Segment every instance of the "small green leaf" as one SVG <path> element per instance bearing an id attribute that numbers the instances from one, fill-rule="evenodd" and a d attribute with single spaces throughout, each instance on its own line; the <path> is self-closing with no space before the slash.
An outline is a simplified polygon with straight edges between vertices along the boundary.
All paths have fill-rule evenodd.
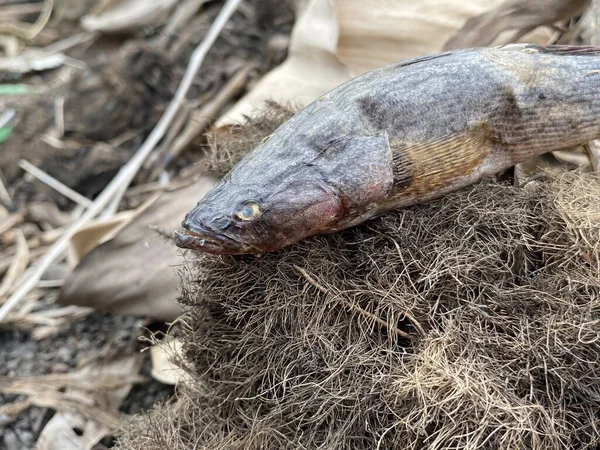
<path id="1" fill-rule="evenodd" d="M 0 84 L 0 95 L 21 95 L 30 93 L 29 87 L 24 84 Z"/>
<path id="2" fill-rule="evenodd" d="M 12 132 L 12 128 L 10 127 L 2 127 L 4 128 L 0 128 L 0 144 L 4 142 L 11 136 Z"/>

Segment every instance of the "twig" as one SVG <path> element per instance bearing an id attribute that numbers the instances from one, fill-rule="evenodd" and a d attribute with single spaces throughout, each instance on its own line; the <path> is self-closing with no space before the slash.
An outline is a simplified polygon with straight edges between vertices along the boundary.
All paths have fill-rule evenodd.
<path id="1" fill-rule="evenodd" d="M 161 37 L 161 43 L 160 45 L 164 47 L 173 36 L 177 34 L 178 30 L 184 26 L 198 11 L 207 0 L 185 0 L 172 15 L 169 21 L 165 27 Z"/>
<path id="2" fill-rule="evenodd" d="M 65 280 L 61 279 L 58 279 L 54 280 L 41 280 L 37 283 L 39 288 L 44 288 L 48 289 L 53 288 L 59 288 L 63 286 L 65 282 Z"/>
<path id="3" fill-rule="evenodd" d="M 0 275 L 5 274 L 10 267 L 13 260 L 13 258 L 16 252 L 9 250 L 6 255 L 0 258 Z M 30 250 L 29 253 L 29 262 L 34 261 L 44 253 L 45 253 L 45 248 L 39 246 L 36 248 L 31 247 L 28 241 L 28 246 Z"/>
<path id="4" fill-rule="evenodd" d="M 15 116 L 16 112 L 13 108 L 9 108 L 4 110 L 0 116 L 0 128 L 2 128 L 9 124 Z"/>
<path id="5" fill-rule="evenodd" d="M 64 109 L 65 97 L 61 96 L 56 98 L 54 103 L 55 121 L 56 133 L 56 137 L 61 138 L 63 137 L 65 132 Z"/>
<path id="6" fill-rule="evenodd" d="M 26 171 L 42 182 L 55 190 L 74 202 L 88 208 L 92 206 L 93 202 L 84 196 L 73 190 L 24 159 L 19 161 L 19 166 Z"/>
<path id="7" fill-rule="evenodd" d="M 153 182 L 135 186 L 127 190 L 124 197 L 128 198 L 133 197 L 144 194 L 153 193 L 159 191 L 165 191 L 169 192 L 177 190 L 190 185 L 196 181 L 195 179 L 178 179 L 178 181 L 174 181 L 169 183 Z"/>
<path id="8" fill-rule="evenodd" d="M 220 110 L 236 95 L 246 86 L 246 81 L 249 75 L 250 69 L 246 67 L 237 72 L 224 86 L 220 91 L 216 97 L 205 105 L 199 110 L 192 113 L 190 120 L 181 134 L 174 142 L 169 151 L 163 158 L 162 163 L 153 170 L 149 179 L 155 179 L 159 172 L 169 165 L 190 143 L 196 137 L 213 121 Z"/>
<path id="9" fill-rule="evenodd" d="M 161 170 L 154 172 L 153 168 L 157 166 L 158 162 L 162 160 L 162 155 L 168 151 L 172 147 L 173 143 L 181 133 L 189 120 L 191 108 L 187 102 L 181 109 L 171 125 L 169 130 L 154 153 L 146 160 L 144 166 L 140 171 L 138 178 L 141 182 L 149 180 L 156 179 Z"/>
<path id="10" fill-rule="evenodd" d="M 393 326 L 377 316 L 342 298 L 339 298 L 345 305 L 357 312 L 373 320 L 395 334 L 401 337 L 413 340 L 417 339 L 416 337 Z M 292 266 L 312 285 L 324 294 L 329 295 L 329 291 L 315 280 L 303 269 L 296 265 Z"/>
<path id="11" fill-rule="evenodd" d="M 2 11 L 3 19 L 10 19 L 14 17 L 22 16 L 28 14 L 40 14 L 43 5 L 37 4 L 16 4 L 14 5 L 9 5 L 3 6 Z"/>
<path id="12" fill-rule="evenodd" d="M 173 99 L 158 123 L 142 146 L 138 150 L 131 159 L 117 174 L 95 200 L 90 208 L 52 245 L 47 253 L 32 267 L 25 274 L 24 281 L 0 309 L 0 324 L 7 314 L 34 288 L 47 268 L 58 258 L 63 255 L 69 243 L 71 237 L 92 219 L 98 215 L 124 186 L 128 186 L 145 160 L 164 135 L 174 117 L 185 100 L 186 95 L 202 62 L 226 23 L 242 0 L 227 0 L 215 20 L 204 39 L 194 51 L 183 78 Z"/>
<path id="13" fill-rule="evenodd" d="M 7 272 L 0 285 L 0 303 L 2 303 L 2 299 L 11 289 L 17 280 L 24 272 L 29 262 L 29 249 L 25 238 L 21 230 L 17 230 L 17 250 L 9 267 Z"/>
<path id="14" fill-rule="evenodd" d="M 1 170 L 0 171 L 0 202 L 6 206 L 12 205 L 13 203 L 12 199 L 7 189 L 6 188 L 4 181 L 4 176 Z"/>
<path id="15" fill-rule="evenodd" d="M 72 48 L 82 44 L 90 42 L 96 39 L 100 36 L 100 32 L 85 32 L 73 35 L 70 36 L 62 40 L 55 42 L 44 47 L 43 48 L 44 53 L 49 54 L 58 53 L 62 53 Z"/>
<path id="16" fill-rule="evenodd" d="M 23 213 L 21 212 L 15 212 L 8 216 L 4 221 L 0 222 L 0 237 L 6 232 L 10 230 L 17 224 L 21 222 L 24 218 Z"/>
<path id="17" fill-rule="evenodd" d="M 54 0 L 45 0 L 39 16 L 35 23 L 25 29 L 21 24 L 17 25 L 13 23 L 0 24 L 0 32 L 14 35 L 22 39 L 30 41 L 40 34 L 47 24 L 52 12 L 54 4 Z"/>
<path id="18" fill-rule="evenodd" d="M 27 38 L 28 40 L 32 40 L 44 29 L 48 22 L 52 13 L 54 5 L 54 0 L 45 0 L 43 6 L 42 10 L 37 20 L 29 30 L 28 29 Z"/>

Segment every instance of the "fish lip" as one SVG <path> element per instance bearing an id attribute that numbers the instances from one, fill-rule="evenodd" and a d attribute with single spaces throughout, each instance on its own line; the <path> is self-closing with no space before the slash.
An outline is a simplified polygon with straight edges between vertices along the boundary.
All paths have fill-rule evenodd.
<path id="1" fill-rule="evenodd" d="M 205 233 L 198 231 L 191 230 L 184 227 L 175 232 L 175 244 L 181 248 L 201 251 L 206 253 L 219 254 L 240 254 L 253 252 L 251 247 L 246 246 L 238 241 L 218 233 L 218 238 L 215 238 L 215 233 Z"/>

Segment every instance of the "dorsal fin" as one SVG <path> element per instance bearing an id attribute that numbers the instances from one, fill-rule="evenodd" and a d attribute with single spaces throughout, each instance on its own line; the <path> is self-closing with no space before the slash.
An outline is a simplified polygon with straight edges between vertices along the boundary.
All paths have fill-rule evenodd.
<path id="1" fill-rule="evenodd" d="M 548 45 L 526 44 L 513 44 L 500 47 L 500 49 L 513 50 L 528 52 L 533 52 L 549 54 L 580 56 L 600 56 L 600 46 L 584 45 L 579 46 L 573 45 Z"/>
<path id="2" fill-rule="evenodd" d="M 440 58 L 451 55 L 453 53 L 449 51 L 447 52 L 439 53 L 427 55 L 422 56 L 408 60 L 399 62 L 394 65 L 397 67 L 403 67 L 415 64 L 432 60 Z"/>

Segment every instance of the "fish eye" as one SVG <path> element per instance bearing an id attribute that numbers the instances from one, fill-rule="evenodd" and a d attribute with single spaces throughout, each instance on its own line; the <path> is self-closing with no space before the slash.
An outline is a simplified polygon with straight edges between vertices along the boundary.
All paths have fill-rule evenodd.
<path id="1" fill-rule="evenodd" d="M 260 213 L 260 209 L 259 205 L 253 202 L 250 202 L 243 205 L 241 205 L 239 209 L 234 214 L 236 218 L 240 220 L 245 221 L 251 220 L 257 217 Z"/>

